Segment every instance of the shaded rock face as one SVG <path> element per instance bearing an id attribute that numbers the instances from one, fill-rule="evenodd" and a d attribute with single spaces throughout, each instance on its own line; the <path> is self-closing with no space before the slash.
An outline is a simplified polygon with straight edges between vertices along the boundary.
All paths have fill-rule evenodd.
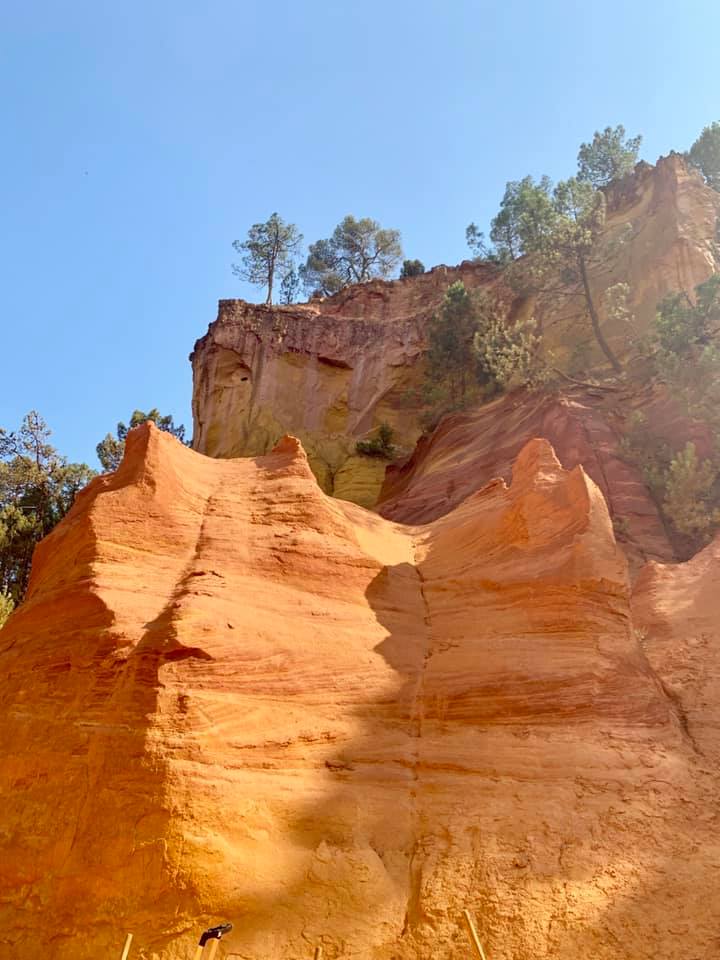
<path id="1" fill-rule="evenodd" d="M 223 945 L 227 957 L 302 958 L 321 942 L 327 957 L 392 958 L 466 957 L 469 947 L 457 922 L 464 906 L 475 913 L 488 956 L 515 960 L 648 959 L 677 952 L 702 960 L 718 956 L 718 770 L 700 751 L 693 727 L 717 725 L 717 702 L 698 690 L 692 720 L 657 657 L 647 653 L 633 628 L 626 568 L 602 495 L 580 466 L 564 471 L 547 441 L 531 440 L 516 457 L 509 486 L 498 479 L 431 523 L 406 527 L 327 496 L 318 487 L 299 442 L 287 437 L 267 456 L 237 460 L 206 459 L 148 424 L 131 432 L 120 470 L 95 480 L 36 553 L 28 599 L 1 632 L 0 727 L 2 805 L 0 864 L 1 935 L 9 957 L 71 960 L 119 954 L 125 930 L 135 933 L 134 957 L 174 960 L 188 956 L 200 928 L 224 918 L 237 924 Z M 644 622 L 663 617 L 661 607 L 645 604 Z"/>
<path id="2" fill-rule="evenodd" d="M 643 647 L 652 666 L 668 694 L 675 702 L 686 733 L 698 754 L 716 767 L 720 759 L 720 728 L 714 707 L 720 702 L 720 619 L 718 615 L 718 599 L 720 595 L 720 536 L 687 563 L 673 565 L 651 562 L 643 569 L 634 586 L 632 602 L 634 618 L 643 639 Z"/>
<path id="3" fill-rule="evenodd" d="M 572 372 L 602 360 L 582 313 L 582 301 L 564 296 L 543 297 L 537 302 L 514 300 L 490 265 L 467 262 L 455 268 L 440 267 L 415 278 L 353 286 L 330 298 L 287 307 L 255 306 L 236 299 L 220 301 L 218 317 L 192 352 L 194 449 L 214 457 L 266 454 L 286 431 L 300 437 L 316 477 L 325 491 L 368 507 L 375 504 L 383 479 L 385 462 L 356 455 L 355 444 L 385 421 L 395 430 L 400 455 L 409 455 L 421 433 L 417 401 L 412 398 L 422 380 L 427 323 L 440 304 L 450 283 L 460 279 L 470 289 L 485 288 L 517 319 L 536 317 L 556 364 Z M 691 291 L 717 267 L 719 194 L 704 185 L 698 173 L 688 170 L 679 156 L 669 156 L 653 167 L 644 163 L 609 192 L 607 225 L 600 242 L 607 266 L 589 279 L 608 338 L 620 356 L 627 350 L 629 329 L 623 322 L 607 322 L 603 292 L 615 283 L 628 283 L 635 326 L 646 330 L 660 297 L 680 289 Z"/>

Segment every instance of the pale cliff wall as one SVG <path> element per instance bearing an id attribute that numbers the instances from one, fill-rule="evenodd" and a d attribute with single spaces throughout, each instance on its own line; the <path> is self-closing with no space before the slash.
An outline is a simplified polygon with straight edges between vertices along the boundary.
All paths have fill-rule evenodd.
<path id="1" fill-rule="evenodd" d="M 629 286 L 629 307 L 634 317 L 633 326 L 641 332 L 648 329 L 659 301 L 667 294 L 680 290 L 691 292 L 715 270 L 720 269 L 720 194 L 705 185 L 700 174 L 687 166 L 681 155 L 673 154 L 659 160 L 655 167 L 641 161 L 632 174 L 610 188 L 607 195 L 607 221 L 598 245 L 604 265 L 590 276 L 591 287 L 606 325 L 605 334 L 620 355 L 628 348 L 630 331 L 624 321 L 607 322 L 602 292 L 618 282 Z M 581 302 L 574 300 L 564 304 L 562 297 L 543 297 L 537 307 L 537 315 L 543 324 L 548 346 L 561 366 L 603 360 L 582 316 Z"/>
<path id="2" fill-rule="evenodd" d="M 239 300 L 221 300 L 218 317 L 192 352 L 194 448 L 213 457 L 265 454 L 285 431 L 300 437 L 323 490 L 370 507 L 375 503 L 383 480 L 385 463 L 355 455 L 355 443 L 385 420 L 395 429 L 401 456 L 411 452 L 420 433 L 416 406 L 408 402 L 407 393 L 421 382 L 426 322 L 437 308 L 449 284 L 459 278 L 470 288 L 485 286 L 507 301 L 508 295 L 492 267 L 467 262 L 456 268 L 439 267 L 420 277 L 351 287 L 331 298 L 289 307 L 255 306 Z M 642 330 L 650 321 L 658 299 L 673 290 L 692 289 L 716 267 L 720 195 L 704 186 L 698 173 L 688 170 L 679 155 L 661 159 L 655 167 L 643 163 L 609 193 L 607 228 L 602 242 L 608 249 L 608 270 L 590 279 L 596 292 L 618 282 L 628 282 L 631 294 L 630 305 Z M 536 314 L 558 365 L 568 368 L 597 359 L 597 350 L 583 323 L 578 323 L 577 310 L 562 297 L 514 304 L 515 315 Z M 605 330 L 617 351 L 626 349 L 628 330 L 622 324 Z M 612 244 L 621 233 L 629 238 L 617 253 L 609 253 Z"/>
<path id="3" fill-rule="evenodd" d="M 510 487 L 498 480 L 431 524 L 405 528 L 320 492 L 298 443 L 289 438 L 265 458 L 208 460 L 147 424 L 131 433 L 121 469 L 94 481 L 36 554 L 28 600 L 1 631 L 0 724 L 0 931 L 13 960 L 82 960 L 119 954 L 125 930 L 134 931 L 136 960 L 179 960 L 189 955 L 200 928 L 224 918 L 236 925 L 223 947 L 225 957 L 302 960 L 321 942 L 329 960 L 426 960 L 470 955 L 459 921 L 464 906 L 474 911 L 491 960 L 649 960 L 678 953 L 700 960 L 717 958 L 719 776 L 692 730 L 717 728 L 718 704 L 700 693 L 692 718 L 653 669 L 632 626 L 626 568 L 602 496 L 580 467 L 564 472 L 545 441 L 532 441 L 517 457 Z M 710 579 L 702 603 L 713 603 Z M 682 679 L 682 650 L 673 668 Z"/>
<path id="4" fill-rule="evenodd" d="M 355 455 L 355 444 L 385 420 L 393 427 L 403 452 L 409 454 L 421 432 L 416 406 L 408 402 L 407 393 L 420 384 L 425 324 L 443 297 L 448 285 L 459 278 L 470 288 L 496 283 L 496 271 L 486 266 L 467 263 L 457 268 L 440 267 L 420 277 L 392 282 L 379 281 L 349 288 L 331 298 L 293 306 L 256 306 L 237 300 L 220 301 L 218 318 L 192 353 L 193 384 L 194 449 L 214 457 L 266 454 L 285 431 L 300 437 L 323 490 L 370 507 L 376 500 L 386 463 Z"/>

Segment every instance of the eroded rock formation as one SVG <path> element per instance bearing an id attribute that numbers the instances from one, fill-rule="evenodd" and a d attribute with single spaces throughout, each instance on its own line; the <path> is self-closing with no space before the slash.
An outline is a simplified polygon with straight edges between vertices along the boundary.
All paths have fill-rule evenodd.
<path id="1" fill-rule="evenodd" d="M 400 454 L 409 456 L 421 432 L 416 401 L 409 399 L 422 380 L 426 325 L 451 283 L 460 278 L 468 288 L 486 287 L 518 320 L 534 316 L 555 364 L 570 372 L 601 359 L 577 299 L 545 295 L 537 302 L 513 300 L 491 265 L 467 262 L 456 268 L 439 267 L 419 277 L 354 286 L 331 298 L 288 307 L 255 306 L 239 300 L 221 300 L 217 319 L 192 352 L 194 448 L 210 456 L 223 457 L 265 454 L 286 431 L 300 437 L 323 490 L 369 507 L 375 504 L 383 479 L 385 463 L 355 454 L 355 443 L 386 421 L 395 431 Z M 630 329 L 620 319 L 607 320 L 603 292 L 617 283 L 628 283 L 634 331 L 647 329 L 659 298 L 672 291 L 692 289 L 718 267 L 718 223 L 720 195 L 704 185 L 698 173 L 687 169 L 680 155 L 670 155 L 654 167 L 644 163 L 609 191 L 607 224 L 599 245 L 606 266 L 590 279 L 608 339 L 621 356 L 628 350 Z"/>
<path id="2" fill-rule="evenodd" d="M 192 352 L 193 385 L 194 448 L 215 458 L 267 453 L 284 433 L 290 431 L 301 439 L 322 488 L 340 498 L 370 506 L 376 501 L 386 463 L 354 454 L 356 443 L 384 420 L 392 426 L 408 455 L 421 432 L 417 402 L 408 401 L 408 394 L 420 385 L 426 324 L 450 284 L 459 278 L 470 288 L 498 283 L 497 271 L 486 265 L 466 263 L 457 268 L 441 267 L 418 277 L 390 282 L 378 281 L 348 288 L 328 299 L 289 307 L 254 305 L 238 300 L 220 301 L 218 318 Z"/>
<path id="3" fill-rule="evenodd" d="M 685 546 L 667 527 L 634 457 L 623 448 L 633 415 L 642 411 L 645 431 L 664 437 L 673 449 L 682 449 L 687 441 L 693 441 L 702 460 L 712 454 L 713 438 L 707 425 L 689 418 L 667 392 L 659 387 L 567 385 L 563 391 L 550 393 L 518 390 L 494 401 L 444 418 L 436 430 L 419 442 L 410 459 L 388 468 L 377 508 L 384 517 L 404 523 L 423 523 L 444 515 L 495 476 L 509 480 L 515 458 L 526 443 L 537 436 L 550 440 L 562 465 L 569 470 L 581 464 L 605 497 L 617 536 L 636 571 L 647 559 L 670 560 Z"/>
<path id="4" fill-rule="evenodd" d="M 286 437 L 267 457 L 211 461 L 148 425 L 131 432 L 121 469 L 94 481 L 36 554 L 28 599 L 1 632 L 0 718 L 2 833 L 0 856 L 0 937 L 13 960 L 79 960 L 119 954 L 125 930 L 135 932 L 134 957 L 180 960 L 206 922 L 228 918 L 237 926 L 222 948 L 228 958 L 303 958 L 322 942 L 327 956 L 377 960 L 468 956 L 468 945 L 457 921 L 464 906 L 474 911 L 490 960 L 641 960 L 677 954 L 709 960 L 718 952 L 718 771 L 698 731 L 716 729 L 718 706 L 707 687 L 692 692 L 693 704 L 681 702 L 682 654 L 673 655 L 674 682 L 633 628 L 626 567 L 601 493 L 580 466 L 564 471 L 546 441 L 532 440 L 518 453 L 509 486 L 497 479 L 430 524 L 403 526 L 322 493 L 298 441 Z M 683 629 L 671 603 L 663 603 L 660 567 L 635 597 L 650 632 Z M 699 579 L 711 596 L 714 553 L 671 582 L 688 597 Z"/>

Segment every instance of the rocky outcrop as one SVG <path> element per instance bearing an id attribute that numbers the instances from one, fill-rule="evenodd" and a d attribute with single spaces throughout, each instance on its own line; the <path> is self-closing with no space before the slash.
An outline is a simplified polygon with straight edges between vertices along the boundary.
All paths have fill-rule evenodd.
<path id="1" fill-rule="evenodd" d="M 421 360 L 425 347 L 425 325 L 451 283 L 460 278 L 470 288 L 497 283 L 497 271 L 486 265 L 466 263 L 457 268 L 440 267 L 419 277 L 391 282 L 378 281 L 348 288 L 332 298 L 289 307 L 252 305 L 238 300 L 221 300 L 217 319 L 197 344 L 191 357 L 193 365 L 194 448 L 213 457 L 266 454 L 286 431 L 300 437 L 316 477 L 325 491 L 369 507 L 375 502 L 387 463 L 356 454 L 356 443 L 384 421 L 392 425 L 403 451 L 408 455 L 421 432 L 417 405 L 409 396 L 421 384 Z"/>
<path id="2" fill-rule="evenodd" d="M 314 472 L 325 491 L 369 507 L 375 503 L 383 480 L 385 462 L 356 454 L 355 444 L 385 421 L 395 429 L 399 458 L 409 455 L 421 433 L 417 400 L 411 399 L 422 379 L 426 327 L 451 282 L 460 279 L 470 288 L 484 287 L 499 299 L 514 319 L 535 317 L 555 364 L 567 371 L 588 367 L 600 358 L 577 299 L 548 295 L 535 302 L 513 299 L 500 282 L 497 271 L 487 264 L 465 263 L 455 268 L 439 267 L 419 277 L 353 286 L 330 298 L 286 307 L 255 306 L 239 300 L 221 300 L 218 316 L 192 353 L 194 387 L 193 391 L 194 449 L 213 457 L 266 454 L 285 431 L 300 437 Z M 605 268 L 590 278 L 607 336 L 621 355 L 628 347 L 630 329 L 619 320 L 607 321 L 602 292 L 616 283 L 628 283 L 635 330 L 647 328 L 658 300 L 671 290 L 692 289 L 716 268 L 720 195 L 704 186 L 698 173 L 688 170 L 680 156 L 671 155 L 653 167 L 644 163 L 609 192 L 607 225 L 599 246 L 605 250 Z"/>
<path id="3" fill-rule="evenodd" d="M 720 267 L 720 194 L 705 185 L 700 174 L 687 166 L 681 154 L 659 158 L 656 167 L 641 161 L 630 175 L 610 188 L 607 195 L 607 220 L 597 247 L 602 268 L 594 270 L 590 284 L 604 322 L 604 332 L 619 354 L 626 352 L 634 336 L 647 330 L 653 318 L 657 303 L 669 293 L 681 290 L 690 292 Z M 535 311 L 543 327 L 546 345 L 562 368 L 587 367 L 602 358 L 583 317 L 581 301 L 552 295 L 543 297 Z M 604 292 L 617 283 L 627 283 L 633 330 L 621 317 L 608 320 Z"/>
<path id="4" fill-rule="evenodd" d="M 125 929 L 135 933 L 133 959 L 177 960 L 188 955 L 199 928 L 223 918 L 236 923 L 223 948 L 227 957 L 303 958 L 322 942 L 326 956 L 379 960 L 468 956 L 459 920 L 465 906 L 474 912 L 489 957 L 519 960 L 645 960 L 678 952 L 702 960 L 717 956 L 718 770 L 698 753 L 680 704 L 632 629 L 626 567 L 602 495 L 580 466 L 564 471 L 546 441 L 533 440 L 518 453 L 509 486 L 497 479 L 430 524 L 405 527 L 322 493 L 298 441 L 286 437 L 267 457 L 209 460 L 147 424 L 131 432 L 120 470 L 95 480 L 36 553 L 28 599 L 1 632 L 0 716 L 1 784 L 0 928 L 7 953 L 18 959 L 81 960 L 119 953 Z M 712 700 L 703 706 L 709 724 L 718 711 Z"/>
<path id="5" fill-rule="evenodd" d="M 377 508 L 384 517 L 404 523 L 426 523 L 449 512 L 496 476 L 509 480 L 515 458 L 528 441 L 539 436 L 549 440 L 566 470 L 581 464 L 605 496 L 616 534 L 635 570 L 649 559 L 672 560 L 684 547 L 667 527 L 634 457 L 623 449 L 635 413 L 642 412 L 647 433 L 663 437 L 673 450 L 682 449 L 688 440 L 693 440 L 701 460 L 711 455 L 713 442 L 709 428 L 685 415 L 669 395 L 659 387 L 568 386 L 561 392 L 548 393 L 519 390 L 491 402 L 445 418 L 431 436 L 423 437 L 407 462 L 388 468 Z"/>

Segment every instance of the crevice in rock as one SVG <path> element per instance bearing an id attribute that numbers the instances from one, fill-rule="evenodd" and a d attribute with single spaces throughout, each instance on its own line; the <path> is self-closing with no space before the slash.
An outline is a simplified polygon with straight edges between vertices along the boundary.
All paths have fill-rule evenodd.
<path id="1" fill-rule="evenodd" d="M 700 747 L 691 730 L 688 716 L 685 708 L 679 695 L 670 689 L 659 675 L 653 669 L 653 672 L 663 693 L 670 703 L 672 710 L 676 717 L 682 732 L 684 738 L 697 756 L 704 757 L 704 752 Z"/>
<path id="2" fill-rule="evenodd" d="M 426 582 L 417 560 L 417 550 L 414 546 L 413 567 L 417 577 L 418 587 L 423 609 L 423 631 L 425 639 L 425 648 L 410 708 L 410 732 L 414 740 L 411 761 L 412 784 L 410 790 L 412 829 L 414 836 L 408 864 L 408 895 L 401 936 L 412 934 L 414 930 L 425 918 L 421 905 L 423 876 L 421 822 L 421 814 L 419 801 L 421 753 L 425 703 L 425 683 L 427 668 L 433 654 L 433 643 L 430 612 L 425 587 Z"/>

